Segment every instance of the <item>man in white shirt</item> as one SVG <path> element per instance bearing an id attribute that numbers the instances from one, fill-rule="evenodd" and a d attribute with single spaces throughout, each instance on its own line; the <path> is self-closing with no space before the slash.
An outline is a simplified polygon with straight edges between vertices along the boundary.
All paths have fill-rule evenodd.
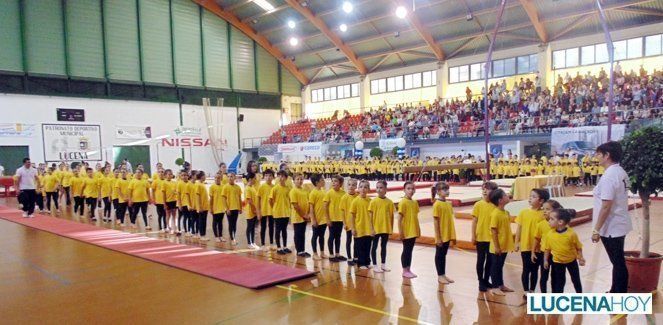
<path id="1" fill-rule="evenodd" d="M 36 199 L 36 186 L 38 183 L 37 174 L 37 169 L 33 167 L 29 158 L 23 158 L 23 166 L 16 170 L 16 174 L 17 178 L 15 182 L 16 187 L 19 192 L 19 201 L 21 202 L 23 211 L 23 217 L 33 217 Z"/>
<path id="2" fill-rule="evenodd" d="M 622 157 L 622 148 L 619 142 L 610 141 L 597 147 L 596 152 L 600 165 L 605 168 L 605 172 L 594 189 L 593 194 L 594 199 L 593 212 L 593 227 L 592 242 L 597 243 L 600 239 L 606 251 L 613 266 L 612 277 L 611 293 L 626 293 L 628 285 L 628 271 L 625 264 L 624 247 L 625 236 L 632 230 L 631 220 L 628 213 L 628 176 L 619 163 Z"/>

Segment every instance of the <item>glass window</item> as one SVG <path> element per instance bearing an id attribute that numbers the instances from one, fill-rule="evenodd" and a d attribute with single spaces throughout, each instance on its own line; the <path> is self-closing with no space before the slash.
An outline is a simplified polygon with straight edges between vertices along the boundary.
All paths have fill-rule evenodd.
<path id="1" fill-rule="evenodd" d="M 493 61 L 493 70 L 492 77 L 500 77 L 504 76 L 504 61 L 502 60 L 497 60 Z"/>
<path id="2" fill-rule="evenodd" d="M 622 40 L 624 41 L 613 42 L 614 50 L 614 61 L 623 60 L 627 58 L 627 49 L 626 40 Z"/>
<path id="3" fill-rule="evenodd" d="M 391 78 L 387 78 L 387 91 L 394 91 L 395 89 L 395 78 L 393 77 L 389 77 Z"/>
<path id="4" fill-rule="evenodd" d="M 571 49 L 566 49 L 566 67 L 573 67 L 578 66 L 579 62 L 579 49 L 577 48 L 569 48 Z"/>
<path id="5" fill-rule="evenodd" d="M 324 100 L 330 100 L 331 98 L 331 89 L 329 88 L 325 88 L 324 91 Z"/>
<path id="6" fill-rule="evenodd" d="M 432 86 L 436 86 L 437 82 L 436 77 L 437 79 L 437 71 L 430 71 L 431 75 L 431 79 L 432 83 L 431 84 Z"/>
<path id="7" fill-rule="evenodd" d="M 475 63 L 477 64 L 472 64 L 470 67 L 470 79 L 473 80 L 478 80 L 482 79 L 482 63 Z"/>
<path id="8" fill-rule="evenodd" d="M 413 77 L 413 88 L 419 88 L 422 86 L 421 73 L 416 73 L 412 75 Z"/>
<path id="9" fill-rule="evenodd" d="M 330 99 L 333 100 L 337 99 L 337 94 L 336 89 L 337 91 L 336 87 L 332 87 L 330 88 L 329 88 L 331 92 L 331 96 Z"/>
<path id="10" fill-rule="evenodd" d="M 459 66 L 459 81 L 468 81 L 469 79 L 469 65 Z"/>
<path id="11" fill-rule="evenodd" d="M 422 73 L 423 77 L 423 87 L 427 87 L 431 86 L 433 81 L 432 78 L 430 70 Z"/>
<path id="12" fill-rule="evenodd" d="M 585 46 L 581 48 L 581 65 L 588 65 L 593 64 L 595 60 L 594 55 L 595 45 L 590 45 L 592 46 Z"/>
<path id="13" fill-rule="evenodd" d="M 662 35 L 654 35 L 652 36 L 647 36 L 645 39 L 645 55 L 648 56 L 658 55 L 661 54 L 661 39 Z"/>
<path id="14" fill-rule="evenodd" d="M 609 56 L 608 52 L 607 45 L 606 43 L 602 43 L 600 44 L 596 44 L 595 49 L 595 63 L 604 63 L 609 61 Z"/>
<path id="15" fill-rule="evenodd" d="M 318 102 L 317 91 L 318 90 L 312 90 L 311 94 L 312 96 L 312 102 Z"/>
<path id="16" fill-rule="evenodd" d="M 379 93 L 383 93 L 387 91 L 387 89 L 386 85 L 387 79 L 378 79 L 378 91 Z"/>
<path id="17" fill-rule="evenodd" d="M 378 87 L 378 80 L 371 80 L 371 93 L 373 94 L 377 94 L 379 92 Z"/>
<path id="18" fill-rule="evenodd" d="M 412 85 L 412 74 L 409 74 L 404 76 L 404 89 L 409 89 L 413 88 Z"/>
<path id="19" fill-rule="evenodd" d="M 337 97 L 338 99 L 342 99 L 345 98 L 344 90 L 343 86 L 337 86 Z"/>
<path id="20" fill-rule="evenodd" d="M 556 69 L 560 69 L 566 67 L 565 52 L 565 50 L 560 50 L 558 51 L 554 51 L 553 54 L 553 68 Z"/>
<path id="21" fill-rule="evenodd" d="M 528 72 L 533 72 L 538 71 L 538 55 L 536 54 L 531 54 L 530 57 L 530 71 Z"/>
<path id="22" fill-rule="evenodd" d="M 358 97 L 359 95 L 359 84 L 357 83 L 353 83 L 351 86 L 352 97 Z"/>
<path id="23" fill-rule="evenodd" d="M 516 65 L 515 67 L 516 62 L 515 58 L 504 59 L 504 75 L 506 76 L 515 75 L 516 73 Z"/>
<path id="24" fill-rule="evenodd" d="M 399 76 L 395 77 L 395 90 L 398 91 L 403 90 L 403 76 Z"/>
<path id="25" fill-rule="evenodd" d="M 517 70 L 518 74 L 521 74 L 530 72 L 530 63 L 529 61 L 530 57 L 528 56 L 519 56 L 521 57 L 517 57 Z"/>
<path id="26" fill-rule="evenodd" d="M 642 37 L 637 37 L 639 38 L 629 39 L 627 42 L 627 56 L 629 59 L 642 57 Z"/>

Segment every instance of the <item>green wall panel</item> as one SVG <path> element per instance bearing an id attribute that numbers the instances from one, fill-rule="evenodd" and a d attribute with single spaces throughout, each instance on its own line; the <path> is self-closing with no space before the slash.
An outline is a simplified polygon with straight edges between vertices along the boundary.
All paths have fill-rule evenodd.
<path id="1" fill-rule="evenodd" d="M 296 96 L 301 96 L 301 84 L 286 68 L 282 66 L 281 71 L 282 93 L 285 95 Z"/>
<path id="2" fill-rule="evenodd" d="M 19 0 L 0 0 L 0 70 L 9 71 L 23 71 L 20 22 L 20 7 Z"/>
<path id="3" fill-rule="evenodd" d="M 228 47 L 228 37 L 227 30 L 228 26 L 226 22 L 208 11 L 203 11 L 202 20 L 203 18 L 203 34 L 205 77 L 207 87 L 225 89 L 230 89 Z"/>
<path id="4" fill-rule="evenodd" d="M 176 83 L 182 85 L 199 86 L 203 86 L 203 81 L 200 28 L 200 14 L 198 5 L 190 0 L 172 0 L 173 20 L 173 26 L 175 53 L 175 61 Z"/>
<path id="5" fill-rule="evenodd" d="M 55 0 L 25 0 L 25 11 L 26 53 L 29 73 L 36 73 L 58 75 L 66 75 L 65 62 L 65 55 L 62 12 L 61 1 Z"/>
<path id="6" fill-rule="evenodd" d="M 140 4 L 140 28 L 142 49 L 143 78 L 145 82 L 172 84 L 173 80 L 170 26 L 170 16 L 169 1 L 161 0 L 139 0 Z"/>
<path id="7" fill-rule="evenodd" d="M 101 18 L 101 9 L 100 0 L 67 0 L 66 5 L 67 43 L 67 47 L 69 59 L 69 67 L 70 75 L 83 77 L 104 78 L 104 65 L 103 40 Z"/>
<path id="8" fill-rule="evenodd" d="M 258 90 L 262 92 L 267 92 L 278 93 L 278 63 L 276 59 L 263 48 L 261 46 L 257 46 L 256 54 L 258 85 Z"/>
<path id="9" fill-rule="evenodd" d="M 115 0 L 111 1 L 104 1 L 104 17 L 106 36 L 106 43 L 108 74 L 108 78 L 113 80 L 134 81 L 141 81 L 140 76 L 140 66 L 136 4 L 136 0 Z"/>
<path id="10" fill-rule="evenodd" d="M 255 91 L 255 70 L 254 63 L 253 40 L 232 26 L 231 31 L 231 46 L 232 84 L 234 89 L 241 90 Z"/>

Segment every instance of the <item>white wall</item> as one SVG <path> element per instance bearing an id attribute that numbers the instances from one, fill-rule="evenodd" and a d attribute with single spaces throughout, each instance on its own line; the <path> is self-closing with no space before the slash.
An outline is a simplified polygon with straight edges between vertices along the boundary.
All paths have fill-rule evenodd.
<path id="1" fill-rule="evenodd" d="M 159 161 L 163 162 L 165 168 L 176 168 L 175 161 L 181 154 L 182 146 L 162 146 L 163 140 L 155 140 L 158 136 L 171 135 L 167 140 L 177 138 L 174 130 L 180 125 L 178 104 L 172 103 L 162 103 L 138 101 L 111 100 L 65 97 L 0 94 L 0 110 L 4 111 L 0 118 L 0 123 L 36 124 L 36 132 L 30 138 L 0 137 L 0 145 L 29 145 L 30 158 L 37 162 L 44 161 L 43 142 L 41 128 L 41 123 L 74 124 L 94 124 L 101 125 L 102 159 L 113 163 L 112 147 L 137 141 L 116 138 L 116 126 L 150 126 L 152 130 L 152 140 L 141 145 L 150 145 L 150 156 L 152 167 Z M 240 128 L 242 138 L 269 136 L 279 128 L 279 110 L 255 109 L 240 108 L 239 113 L 245 116 Z M 237 113 L 235 107 L 225 107 L 221 109 L 212 107 L 211 122 L 222 130 L 221 141 L 227 144 L 221 154 L 223 162 L 230 163 L 238 152 Z M 205 147 L 184 147 L 185 159 L 192 162 L 193 168 L 211 172 L 216 170 L 216 163 L 210 146 Z M 202 132 L 201 138 L 208 139 L 207 124 L 202 106 L 182 105 L 183 126 L 200 128 Z M 77 108 L 85 110 L 85 122 L 70 123 L 57 121 L 56 108 Z"/>
<path id="2" fill-rule="evenodd" d="M 411 145 L 411 147 L 419 147 L 421 157 L 431 156 L 432 157 L 447 157 L 452 155 L 467 154 L 467 153 L 485 158 L 485 148 L 483 142 L 467 142 L 465 143 L 462 142 L 458 143 L 451 143 L 424 145 L 416 146 L 418 145 Z M 491 142 L 490 145 L 501 144 L 505 156 L 509 149 L 514 154 L 521 156 L 521 146 L 520 141 L 516 140 L 517 141 L 499 141 Z M 405 151 L 409 154 L 409 148 Z"/>

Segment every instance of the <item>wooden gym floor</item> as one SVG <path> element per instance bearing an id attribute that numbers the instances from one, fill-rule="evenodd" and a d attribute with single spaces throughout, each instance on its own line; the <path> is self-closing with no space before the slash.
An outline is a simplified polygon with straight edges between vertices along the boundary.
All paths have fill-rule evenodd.
<path id="1" fill-rule="evenodd" d="M 245 250 L 244 223 L 238 225 L 239 246 L 234 250 L 226 244 L 206 243 L 208 248 L 318 271 L 318 276 L 256 291 L 62 237 L 0 219 L 0 306 L 1 324 L 73 324 L 94 322 L 98 324 L 148 323 L 171 324 L 195 323 L 262 324 L 364 323 L 369 324 L 403 323 L 458 324 L 663 324 L 663 304 L 658 294 L 654 300 L 654 315 L 645 316 L 576 315 L 537 317 L 526 315 L 520 280 L 520 254 L 510 253 L 504 271 L 505 283 L 517 291 L 502 298 L 478 293 L 474 269 L 475 255 L 472 251 L 450 250 L 447 260 L 447 274 L 457 282 L 445 287 L 437 284 L 433 247 L 417 246 L 414 253 L 413 270 L 419 277 L 410 281 L 400 277 L 400 242 L 389 242 L 387 263 L 393 272 L 380 274 L 349 268 L 346 263 L 332 264 L 328 260 L 318 261 Z M 590 243 L 591 224 L 575 227 L 583 243 L 587 265 L 581 268 L 584 292 L 605 292 L 609 287 L 611 269 L 607 256 L 600 245 Z M 663 202 L 659 201 L 652 204 L 652 251 L 663 252 Z M 626 249 L 635 249 L 639 246 L 640 213 L 639 209 L 632 212 L 636 229 L 627 237 Z M 0 204 L 16 206 L 15 198 L 1 198 Z M 196 245 L 201 244 L 169 236 L 166 240 L 181 241 Z M 310 251 L 310 228 L 307 237 L 307 251 Z M 66 211 L 61 217 L 76 220 Z M 571 284 L 567 283 L 566 292 L 573 291 Z M 150 223 L 156 226 L 156 216 Z M 148 232 L 147 236 L 160 236 Z"/>

